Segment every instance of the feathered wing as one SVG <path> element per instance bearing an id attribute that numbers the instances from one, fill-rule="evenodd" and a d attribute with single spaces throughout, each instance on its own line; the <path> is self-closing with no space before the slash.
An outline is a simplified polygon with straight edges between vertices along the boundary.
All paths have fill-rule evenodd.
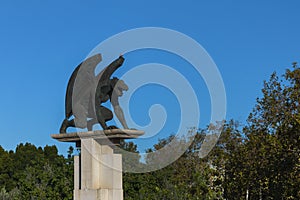
<path id="1" fill-rule="evenodd" d="M 89 104 L 90 96 L 92 90 L 95 90 L 96 84 L 95 69 L 97 65 L 101 62 L 102 58 L 101 54 L 97 54 L 88 58 L 76 67 L 69 80 L 66 93 L 65 106 L 65 115 L 67 119 L 77 112 L 87 112 Z"/>

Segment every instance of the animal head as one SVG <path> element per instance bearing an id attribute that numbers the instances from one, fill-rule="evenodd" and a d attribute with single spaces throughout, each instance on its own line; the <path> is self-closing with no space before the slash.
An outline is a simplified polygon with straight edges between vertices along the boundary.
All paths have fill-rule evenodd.
<path id="1" fill-rule="evenodd" d="M 128 87 L 123 80 L 119 80 L 118 78 L 114 77 L 115 78 L 111 79 L 111 85 L 113 89 L 113 93 L 118 96 L 122 96 L 123 95 L 123 91 L 127 91 L 128 89 Z"/>

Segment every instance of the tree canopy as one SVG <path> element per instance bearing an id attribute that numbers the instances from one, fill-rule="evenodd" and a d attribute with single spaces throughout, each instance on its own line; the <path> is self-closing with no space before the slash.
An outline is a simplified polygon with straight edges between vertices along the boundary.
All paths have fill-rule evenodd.
<path id="1" fill-rule="evenodd" d="M 73 183 L 73 168 L 72 147 L 68 158 L 58 155 L 57 147 L 53 146 L 37 147 L 29 143 L 21 144 L 17 146 L 15 151 L 6 152 L 0 146 L 0 199 L 72 199 Z"/>

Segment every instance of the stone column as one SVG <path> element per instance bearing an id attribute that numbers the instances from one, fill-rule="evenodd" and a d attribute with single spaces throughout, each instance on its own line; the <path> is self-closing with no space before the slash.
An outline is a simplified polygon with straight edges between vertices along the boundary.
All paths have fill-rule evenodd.
<path id="1" fill-rule="evenodd" d="M 144 131 L 123 129 L 113 129 L 101 131 L 100 130 L 85 132 L 79 132 L 60 134 L 51 134 L 52 138 L 62 142 L 74 142 L 77 147 L 81 147 L 81 152 L 80 156 L 74 156 L 74 200 L 123 200 L 122 177 L 122 154 L 115 154 L 113 150 L 114 145 L 119 145 L 120 140 L 137 138 L 145 133 Z"/>
<path id="2" fill-rule="evenodd" d="M 74 185 L 74 200 L 123 200 L 122 179 L 122 158 L 121 154 L 113 154 L 113 148 L 108 145 L 102 145 L 93 138 L 82 138 L 81 141 L 81 154 L 80 167 L 77 156 L 74 159 L 74 177 L 80 180 L 75 180 Z M 78 175 L 80 172 L 80 176 L 76 176 L 76 172 Z"/>

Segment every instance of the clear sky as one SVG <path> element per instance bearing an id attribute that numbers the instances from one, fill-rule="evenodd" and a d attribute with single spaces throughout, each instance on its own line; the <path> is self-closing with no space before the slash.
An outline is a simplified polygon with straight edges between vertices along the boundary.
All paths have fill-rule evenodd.
<path id="1" fill-rule="evenodd" d="M 300 4 L 299 0 L 248 1 L 216 0 L 204 1 L 200 0 L 176 1 L 161 0 L 143 1 L 130 0 L 126 1 L 67 0 L 57 1 L 17 0 L 13 1 L 3 0 L 0 4 L 0 56 L 1 60 L 0 87 L 1 95 L 0 104 L 1 146 L 8 150 L 13 149 L 20 143 L 30 142 L 38 146 L 57 144 L 60 152 L 65 153 L 70 144 L 61 144 L 50 138 L 50 134 L 57 133 L 64 116 L 64 99 L 67 82 L 72 72 L 94 47 L 104 40 L 113 35 L 126 30 L 141 27 L 162 27 L 172 29 L 183 33 L 194 39 L 205 48 L 215 62 L 222 76 L 226 90 L 227 100 L 227 119 L 236 119 L 243 123 L 254 106 L 256 98 L 261 95 L 260 91 L 264 80 L 268 79 L 273 70 L 281 74 L 295 61 L 299 61 L 300 45 L 300 17 L 299 12 Z M 143 51 L 134 54 L 125 55 L 126 61 L 124 71 L 117 72 L 120 75 L 134 64 L 141 64 L 145 62 L 160 62 L 171 65 L 175 64 L 173 57 L 163 52 Z M 167 102 L 166 110 L 170 109 L 173 113 L 167 127 L 161 135 L 153 140 L 143 144 L 149 147 L 159 139 L 173 132 L 173 128 L 178 122 L 176 109 L 171 106 L 176 106 L 176 102 L 168 92 L 163 92 L 167 95 L 161 98 L 163 102 Z M 142 106 L 135 117 L 138 123 L 147 123 L 148 117 L 142 113 L 147 113 L 151 101 L 146 101 L 144 109 L 142 99 L 138 106 Z M 203 101 L 203 122 L 198 126 L 204 126 L 208 120 L 206 104 L 209 108 L 209 101 Z M 200 86 L 194 86 L 198 97 L 208 92 Z M 135 94 L 143 99 L 145 92 Z M 199 84 L 191 76 L 192 84 Z M 157 87 L 158 94 L 161 88 Z M 115 52 L 118 57 L 120 52 Z M 152 103 L 158 103 L 154 99 Z"/>

